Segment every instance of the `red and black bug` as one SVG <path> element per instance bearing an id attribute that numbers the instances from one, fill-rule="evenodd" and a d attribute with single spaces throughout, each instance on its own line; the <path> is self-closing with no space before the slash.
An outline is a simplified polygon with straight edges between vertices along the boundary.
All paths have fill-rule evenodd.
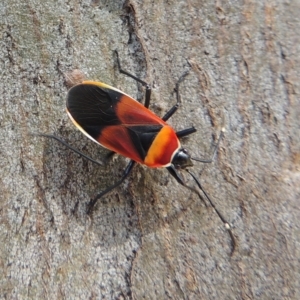
<path id="1" fill-rule="evenodd" d="M 151 89 L 147 83 L 126 71 L 121 68 L 119 60 L 118 53 L 116 52 L 119 71 L 134 79 L 146 87 L 145 104 L 143 105 L 128 95 L 113 87 L 100 82 L 90 81 L 85 81 L 72 87 L 68 92 L 66 105 L 68 114 L 75 126 L 89 138 L 95 142 L 115 153 L 120 154 L 131 159 L 124 172 L 121 178 L 114 184 L 98 194 L 94 199 L 90 201 L 88 210 L 90 213 L 96 202 L 103 196 L 122 183 L 132 170 L 135 164 L 139 163 L 151 168 L 165 167 L 174 178 L 182 185 L 196 192 L 200 197 L 199 192 L 187 185 L 178 170 L 185 170 L 190 174 L 215 210 L 228 230 L 231 237 L 234 251 L 235 244 L 233 236 L 231 232 L 229 224 L 217 209 L 197 179 L 187 168 L 193 166 L 192 160 L 194 160 L 206 163 L 210 163 L 215 155 L 218 145 L 223 135 L 222 131 L 214 150 L 212 158 L 208 159 L 198 159 L 193 157 L 180 145 L 180 138 L 196 132 L 196 128 L 192 127 L 179 131 L 176 131 L 169 125 L 166 122 L 177 110 L 181 103 L 179 89 L 180 83 L 184 80 L 188 73 L 186 71 L 177 81 L 175 89 L 177 101 L 175 105 L 161 118 L 148 109 L 150 103 Z M 95 161 L 67 144 L 63 141 L 56 137 L 51 135 L 42 135 L 54 138 L 74 151 L 90 160 Z"/>

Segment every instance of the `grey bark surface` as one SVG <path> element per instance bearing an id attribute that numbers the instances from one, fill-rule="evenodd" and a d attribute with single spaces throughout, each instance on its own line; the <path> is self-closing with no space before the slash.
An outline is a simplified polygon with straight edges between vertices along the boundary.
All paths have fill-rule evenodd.
<path id="1" fill-rule="evenodd" d="M 300 55 L 300 5 L 299 1 L 169 1 L 89 1 L 27 1 L 5 0 L 0 3 L 1 46 L 0 51 L 0 132 L 1 170 L 0 183 L 0 299 L 300 299 L 300 278 L 299 271 L 300 249 L 299 203 L 300 189 L 300 103 L 299 99 Z M 88 139 L 71 124 L 65 112 L 66 87 L 63 74 L 74 69 L 81 69 L 88 79 L 101 81 L 116 87 L 138 99 L 142 99 L 143 89 L 131 79 L 117 72 L 113 55 L 114 49 L 118 49 L 123 67 L 150 83 L 153 88 L 151 109 L 161 117 L 175 102 L 174 86 L 180 75 L 190 68 L 190 73 L 181 87 L 182 107 L 169 121 L 178 131 L 194 125 L 198 132 L 182 140 L 182 144 L 196 157 L 207 157 L 223 126 L 227 129 L 214 162 L 208 165 L 196 163 L 192 170 L 223 215 L 230 222 L 237 244 L 232 257 L 230 238 L 216 212 L 189 190 L 183 188 L 163 169 L 158 170 L 137 166 L 130 177 L 119 187 L 99 201 L 91 217 L 86 214 L 86 205 L 95 195 L 120 177 L 127 162 L 126 158 L 116 157 L 103 168 L 89 162 L 54 141 L 31 135 L 38 132 L 55 134 L 94 158 L 102 159 L 108 152 Z M 193 180 L 186 174 L 186 181 L 192 186 Z"/>

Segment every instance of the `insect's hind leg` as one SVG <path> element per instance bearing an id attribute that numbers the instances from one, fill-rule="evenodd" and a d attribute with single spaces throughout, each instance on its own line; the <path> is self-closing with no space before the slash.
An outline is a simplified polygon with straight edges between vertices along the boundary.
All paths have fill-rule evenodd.
<path id="1" fill-rule="evenodd" d="M 135 76 L 127 71 L 122 69 L 121 66 L 118 53 L 116 49 L 115 51 L 115 56 L 116 54 L 118 68 L 120 73 L 124 74 L 132 78 L 143 85 L 146 89 L 145 100 L 144 106 L 147 108 L 149 108 L 151 96 L 151 88 L 149 84 Z"/>
<path id="2" fill-rule="evenodd" d="M 61 139 L 56 136 L 49 134 L 38 133 L 36 134 L 31 134 L 35 136 L 40 136 L 50 138 L 55 140 L 62 144 L 66 147 L 73 151 L 74 152 L 85 158 L 90 161 L 101 166 L 105 165 L 105 163 L 101 161 L 98 161 L 86 155 L 80 151 L 70 145 Z M 114 153 L 113 151 L 112 153 Z"/>

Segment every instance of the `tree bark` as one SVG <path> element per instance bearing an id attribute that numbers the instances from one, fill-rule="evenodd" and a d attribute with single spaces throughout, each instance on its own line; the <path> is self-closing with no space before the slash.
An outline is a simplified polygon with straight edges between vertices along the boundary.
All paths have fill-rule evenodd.
<path id="1" fill-rule="evenodd" d="M 1 228 L 0 259 L 0 299 L 300 299 L 299 259 L 300 137 L 299 75 L 300 71 L 300 1 L 202 1 L 198 0 L 180 1 L 108 1 L 104 0 L 66 1 L 4 1 L 0 4 L 1 44 L 0 56 L 1 72 L 0 93 L 1 167 L 0 224 Z M 50 133 L 58 136 L 85 153 L 101 161 L 108 152 L 89 140 L 71 124 L 65 112 L 65 73 L 79 68 L 88 79 L 101 81 L 116 87 L 141 101 L 144 91 L 136 82 L 118 72 L 113 54 L 114 49 L 118 49 L 122 67 L 149 83 L 153 87 L 150 109 L 161 116 L 176 102 L 174 88 L 178 79 L 186 70 L 191 71 L 180 87 L 182 106 L 168 122 L 178 130 L 194 126 L 197 132 L 181 141 L 194 157 L 206 158 L 224 126 L 226 132 L 213 163 L 204 165 L 197 162 L 191 170 L 200 181 L 217 208 L 231 225 L 237 246 L 231 257 L 232 242 L 224 225 L 205 197 L 202 202 L 196 193 L 181 186 L 163 169 L 149 169 L 139 165 L 125 182 L 98 202 L 91 217 L 86 212 L 87 204 L 96 194 L 120 178 L 128 160 L 118 156 L 103 167 L 92 164 L 55 141 L 36 136 L 31 133 Z M 182 172 L 188 185 L 196 185 L 186 172 Z"/>

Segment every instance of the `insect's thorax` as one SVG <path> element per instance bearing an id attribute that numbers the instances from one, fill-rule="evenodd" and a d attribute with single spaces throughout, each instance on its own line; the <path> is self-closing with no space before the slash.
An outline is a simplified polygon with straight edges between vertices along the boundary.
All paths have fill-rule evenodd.
<path id="1" fill-rule="evenodd" d="M 174 156 L 180 148 L 180 143 L 173 128 L 165 124 L 156 136 L 151 145 L 144 160 L 144 164 L 148 166 L 153 168 L 158 167 L 166 167 L 170 165 Z"/>

